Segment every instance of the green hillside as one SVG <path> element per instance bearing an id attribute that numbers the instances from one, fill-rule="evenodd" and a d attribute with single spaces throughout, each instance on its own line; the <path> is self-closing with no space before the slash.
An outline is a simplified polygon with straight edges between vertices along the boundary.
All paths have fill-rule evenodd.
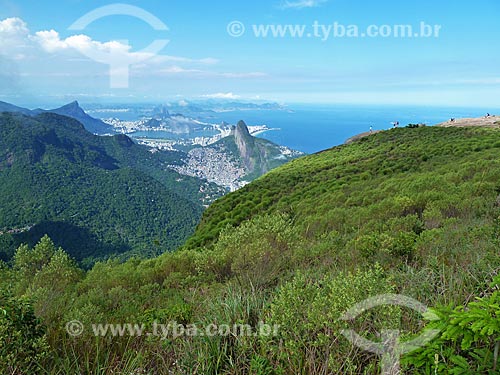
<path id="1" fill-rule="evenodd" d="M 32 117 L 5 113 L 0 115 L 0 240 L 3 246 L 0 255 L 4 260 L 10 259 L 16 247 L 21 243 L 35 244 L 44 234 L 48 234 L 79 261 L 97 259 L 116 254 L 129 254 L 154 255 L 166 250 L 171 250 L 179 246 L 192 231 L 202 212 L 202 199 L 208 194 L 218 195 L 218 189 L 197 179 L 181 176 L 167 169 L 166 165 L 175 162 L 175 156 L 164 153 L 152 155 L 146 148 L 136 145 L 127 136 L 98 137 L 87 132 L 80 123 L 70 118 L 48 113 Z M 200 190 L 207 190 L 202 196 Z"/>
<path id="2" fill-rule="evenodd" d="M 303 230 L 305 236 L 315 236 L 334 231 L 344 234 L 357 235 L 389 227 L 392 219 L 399 221 L 415 217 L 425 230 L 427 215 L 440 213 L 446 220 L 470 215 L 472 201 L 487 194 L 487 199 L 495 201 L 499 182 L 497 154 L 500 147 L 500 133 L 493 130 L 479 128 L 449 129 L 423 127 L 414 129 L 398 129 L 364 138 L 353 144 L 339 147 L 295 160 L 269 173 L 248 186 L 217 201 L 205 212 L 195 234 L 188 242 L 188 247 L 195 247 L 209 243 L 216 239 L 222 229 L 229 225 L 233 226 L 258 215 L 280 212 L 290 215 Z"/>
<path id="3" fill-rule="evenodd" d="M 402 358 L 402 374 L 495 374 L 498 358 L 500 287 L 500 131 L 494 129 L 421 127 L 397 129 L 372 135 L 356 142 L 293 161 L 269 173 L 240 190 L 216 201 L 203 215 L 202 221 L 183 249 L 148 260 L 109 261 L 98 263 L 85 274 L 46 237 L 35 248 L 19 247 L 10 266 L 0 264 L 1 307 L 24 314 L 0 314 L 0 322 L 16 331 L 16 357 L 0 354 L 0 368 L 36 373 L 41 368 L 51 373 L 246 374 L 272 375 L 287 374 L 381 374 L 379 356 L 352 345 L 340 332 L 350 327 L 366 339 L 379 342 L 382 329 L 398 329 L 404 342 L 423 331 L 422 317 L 409 309 L 390 306 L 374 308 L 350 322 L 340 319 L 347 309 L 369 297 L 390 293 L 404 294 L 434 308 L 438 319 L 428 324 L 441 332 L 430 345 Z M 90 330 L 92 323 L 141 323 L 150 333 L 154 323 L 175 323 L 200 327 L 245 324 L 259 334 L 202 335 L 97 337 Z M 70 338 L 64 325 L 71 320 L 79 320 L 86 329 L 82 335 Z M 0 331 L 6 349 L 13 347 L 11 336 Z M 273 334 L 264 335 L 261 330 L 263 323 L 276 328 Z M 39 359 L 36 365 L 25 360 L 35 354 Z"/>

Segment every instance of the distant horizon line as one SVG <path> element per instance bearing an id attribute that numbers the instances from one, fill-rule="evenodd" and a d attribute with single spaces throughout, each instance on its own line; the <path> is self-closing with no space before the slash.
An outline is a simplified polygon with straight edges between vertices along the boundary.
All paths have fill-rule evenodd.
<path id="1" fill-rule="evenodd" d="M 476 105 L 472 105 L 424 103 L 388 103 L 352 102 L 309 102 L 293 101 L 285 102 L 278 100 L 269 99 L 235 98 L 219 98 L 181 97 L 139 101 L 133 101 L 128 98 L 124 98 L 111 101 L 105 100 L 99 100 L 98 96 L 90 100 L 76 96 L 65 100 L 45 102 L 42 100 L 36 103 L 32 100 L 25 102 L 13 97 L 0 96 L 0 101 L 29 109 L 52 109 L 52 106 L 62 106 L 77 101 L 81 106 L 96 105 L 102 105 L 117 106 L 132 105 L 136 106 L 147 105 L 158 105 L 173 104 L 183 100 L 194 103 L 211 101 L 213 102 L 228 103 L 232 102 L 260 104 L 268 103 L 277 104 L 293 109 L 293 107 L 316 107 L 320 108 L 333 107 L 367 107 L 371 108 L 384 107 L 415 108 L 470 109 L 500 110 L 500 104 L 496 106 L 491 106 L 483 104 Z"/>

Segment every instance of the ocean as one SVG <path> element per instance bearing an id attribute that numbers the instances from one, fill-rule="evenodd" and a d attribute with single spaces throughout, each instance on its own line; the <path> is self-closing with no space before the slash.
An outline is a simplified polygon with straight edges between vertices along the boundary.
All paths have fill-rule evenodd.
<path id="1" fill-rule="evenodd" d="M 277 111 L 267 110 L 226 112 L 220 113 L 212 120 L 217 122 L 224 121 L 234 124 L 243 119 L 249 125 L 266 125 L 270 128 L 276 129 L 259 134 L 258 136 L 284 146 L 310 154 L 318 152 L 344 143 L 347 139 L 357 134 L 369 131 L 371 125 L 376 130 L 388 129 L 393 127 L 392 123 L 398 121 L 401 128 L 411 123 L 420 123 L 432 125 L 447 121 L 451 118 L 474 117 L 484 116 L 488 111 L 492 114 L 499 114 L 500 110 L 471 108 L 404 107 L 400 106 L 322 106 L 290 105 L 288 110 Z"/>

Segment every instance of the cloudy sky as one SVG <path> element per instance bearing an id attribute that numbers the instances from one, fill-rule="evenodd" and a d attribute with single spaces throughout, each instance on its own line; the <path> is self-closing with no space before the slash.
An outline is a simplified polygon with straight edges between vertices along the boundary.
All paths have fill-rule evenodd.
<path id="1" fill-rule="evenodd" d="M 121 1 L 121 5 L 95 0 L 63 0 L 59 2 L 44 2 L 0 0 L 0 100 L 28 105 L 60 103 L 75 99 L 86 101 L 128 101 L 157 102 L 175 97 L 192 98 L 210 97 L 273 100 L 290 103 L 425 104 L 459 106 L 500 106 L 500 52 L 498 48 L 500 5 L 498 0 L 455 1 L 447 0 L 394 1 L 324 0 L 273 0 L 208 2 L 185 0 L 153 1 Z M 411 37 L 395 36 L 396 24 L 411 29 Z"/>

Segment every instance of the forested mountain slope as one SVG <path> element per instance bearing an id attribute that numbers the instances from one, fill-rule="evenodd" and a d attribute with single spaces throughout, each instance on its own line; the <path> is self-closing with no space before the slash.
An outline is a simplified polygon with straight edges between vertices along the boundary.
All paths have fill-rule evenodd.
<path id="1" fill-rule="evenodd" d="M 433 226 L 424 219 L 432 215 L 438 215 L 436 225 L 449 219 L 470 216 L 475 194 L 482 196 L 487 195 L 493 205 L 500 189 L 499 166 L 500 132 L 491 129 L 475 128 L 448 128 L 421 127 L 414 129 L 397 129 L 372 135 L 352 144 L 338 147 L 292 161 L 236 192 L 232 193 L 217 201 L 205 212 L 196 233 L 188 242 L 189 248 L 212 242 L 225 226 L 238 224 L 258 215 L 285 211 L 304 229 L 305 234 L 314 235 L 336 231 L 345 234 L 357 235 L 367 232 L 380 230 L 391 225 L 389 220 L 402 221 L 414 217 L 419 226 Z"/>
<path id="2" fill-rule="evenodd" d="M 36 243 L 42 235 L 47 234 L 79 260 L 104 257 L 112 254 L 131 253 L 150 255 L 175 248 L 191 233 L 201 214 L 203 199 L 207 196 L 220 194 L 218 188 L 197 179 L 179 175 L 165 166 L 174 162 L 176 156 L 167 153 L 153 154 L 146 148 L 135 144 L 127 136 L 100 137 L 92 135 L 76 120 L 50 113 L 44 113 L 34 117 L 4 112 L 0 117 L 0 237 L 2 243 L 2 258 L 7 259 L 21 242 Z"/>

